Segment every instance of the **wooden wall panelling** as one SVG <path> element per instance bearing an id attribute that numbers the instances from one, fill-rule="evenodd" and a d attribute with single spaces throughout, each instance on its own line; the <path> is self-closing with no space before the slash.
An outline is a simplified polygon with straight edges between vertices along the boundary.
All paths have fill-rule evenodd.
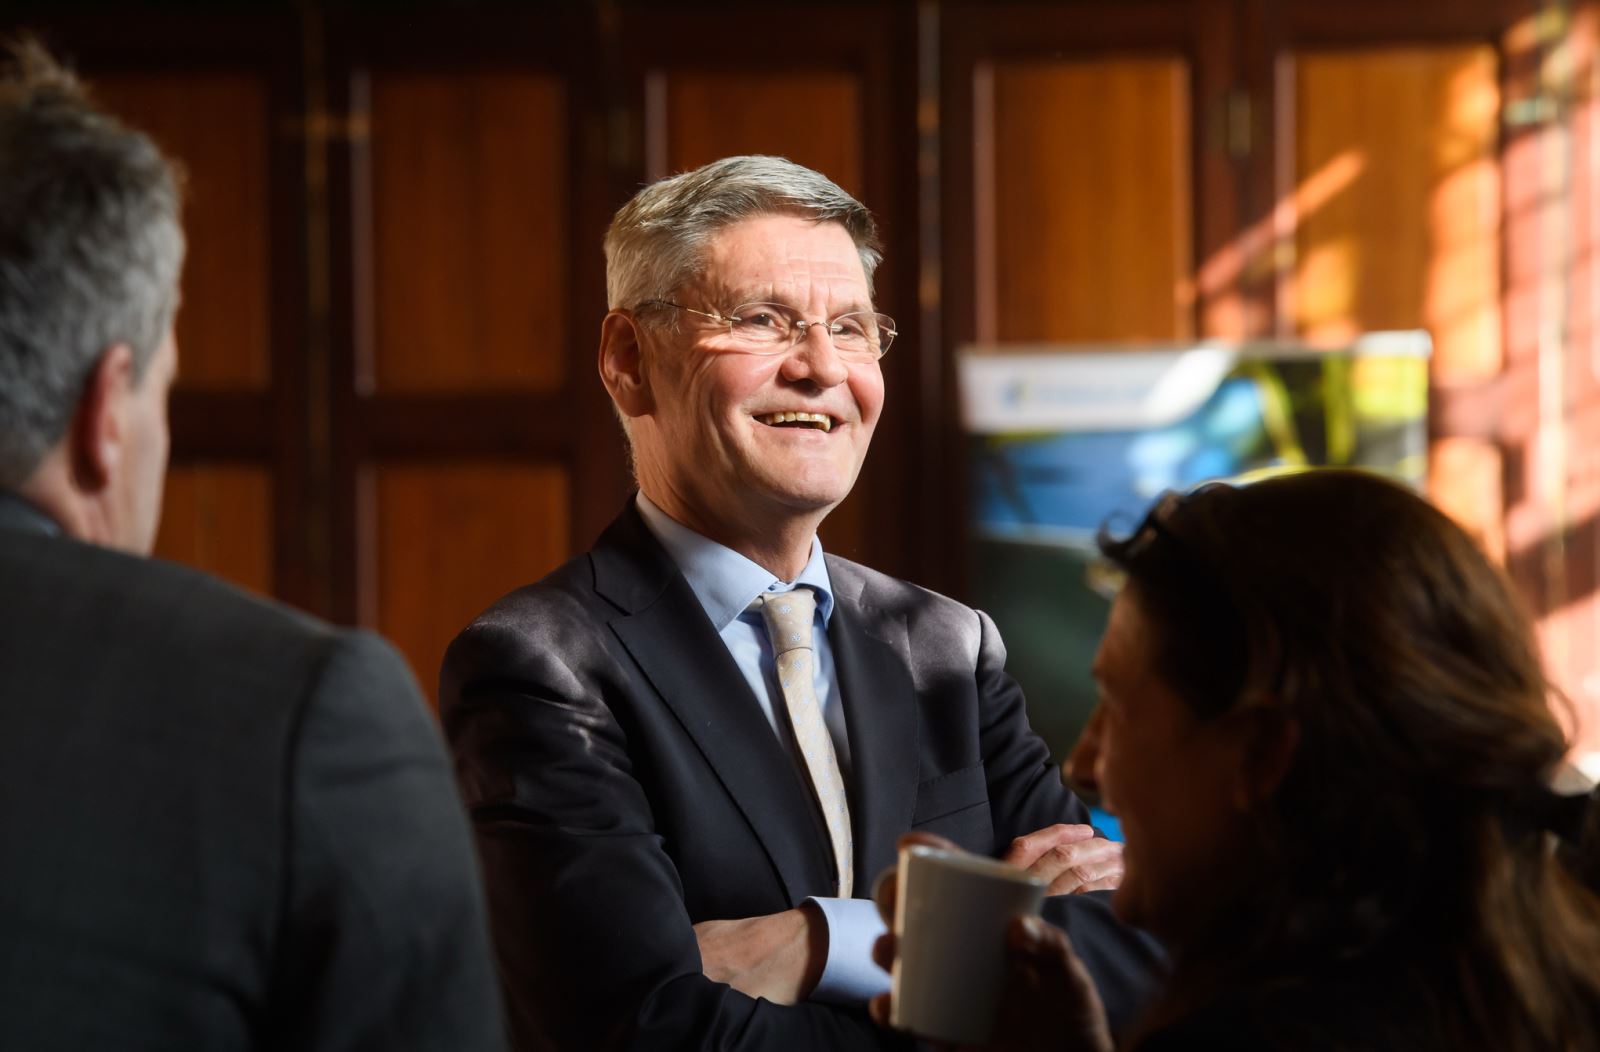
<path id="1" fill-rule="evenodd" d="M 334 143 L 329 165 L 333 339 L 330 357 L 332 532 L 339 558 L 334 587 L 342 616 L 393 634 L 431 694 L 444 645 L 488 602 L 550 569 L 617 512 L 623 491 L 615 424 L 585 391 L 593 374 L 593 334 L 604 311 L 597 216 L 608 183 L 595 132 L 597 46 L 585 12 L 576 8 L 476 12 L 470 20 L 450 12 L 329 14 L 327 59 L 330 110 L 349 133 Z"/>
<path id="2" fill-rule="evenodd" d="M 919 378 L 923 365 L 913 322 L 917 316 L 915 218 L 915 11 L 909 6 L 789 5 L 740 10 L 737 36 L 727 34 L 727 11 L 624 9 L 623 64 L 632 79 L 631 98 L 642 117 L 643 174 L 653 179 L 735 154 L 776 153 L 821 171 L 873 209 L 887 253 L 875 281 L 878 306 L 898 319 L 902 334 L 882 364 L 889 397 L 865 466 L 851 496 L 830 515 L 821 532 L 825 548 L 891 572 L 918 575 L 918 534 L 939 530 L 924 514 L 917 465 L 913 437 L 922 409 Z M 827 26 L 828 47 L 763 49 L 736 46 L 734 41 L 784 39 L 801 23 Z"/>
<path id="3" fill-rule="evenodd" d="M 999 60 L 979 66 L 974 77 L 977 256 L 977 338 L 981 341 L 1181 340 L 1193 336 L 1194 310 L 1189 66 L 1180 56 L 1059 60 Z"/>
<path id="4" fill-rule="evenodd" d="M 831 70 L 727 72 L 721 69 L 657 71 L 647 85 L 647 167 L 651 180 L 687 170 L 726 156 L 741 154 L 774 154 L 821 171 L 852 195 L 862 196 L 864 161 L 862 78 L 856 71 Z"/>
<path id="5" fill-rule="evenodd" d="M 96 97 L 125 120 L 148 134 L 185 169 L 184 222 L 188 242 L 183 284 L 183 308 L 178 317 L 181 385 L 187 389 L 263 389 L 270 379 L 269 182 L 269 86 L 264 77 L 254 73 L 197 71 L 193 73 L 122 72 L 94 78 Z"/>
<path id="6" fill-rule="evenodd" d="M 262 467 L 215 462 L 174 464 L 168 472 L 163 499 L 161 527 L 154 554 L 203 569 L 260 594 L 272 595 L 274 576 L 273 553 L 273 500 L 271 474 Z"/>
<path id="7" fill-rule="evenodd" d="M 1434 334 L 1434 375 L 1444 382 L 1470 382 L 1494 375 L 1501 366 L 1499 291 L 1501 188 L 1497 157 L 1500 96 L 1496 54 L 1490 46 L 1469 44 L 1300 54 L 1295 58 L 1296 159 L 1291 196 L 1295 204 L 1294 327 L 1312 340 L 1342 341 L 1364 330 L 1421 327 Z"/>
<path id="8" fill-rule="evenodd" d="M 1349 0 L 1334 6 L 1315 0 L 1251 0 L 1276 8 L 1275 30 L 1281 43 L 1289 47 L 1370 47 L 1377 46 L 1455 44 L 1471 41 L 1493 42 L 1519 22 L 1537 17 L 1543 6 L 1539 0 L 1462 0 L 1449 4 L 1396 4 L 1386 0 Z"/>
<path id="9" fill-rule="evenodd" d="M 307 532 L 300 514 L 305 492 L 304 456 L 307 421 L 301 385 L 304 375 L 303 142 L 298 133 L 303 94 L 299 14 L 285 11 L 65 10 L 53 5 L 21 22 L 77 67 L 100 102 L 152 136 L 187 172 L 185 223 L 188 246 L 178 321 L 180 376 L 171 403 L 173 469 L 160 550 L 190 560 L 246 586 L 315 609 L 307 574 Z"/>
<path id="10" fill-rule="evenodd" d="M 1600 674 L 1592 666 L 1600 652 L 1600 452 L 1600 0 L 1585 0 L 1574 7 L 1568 39 L 1571 63 L 1565 88 L 1571 123 L 1568 230 L 1571 265 L 1564 274 L 1569 326 L 1567 385 L 1570 404 L 1568 442 L 1571 453 L 1566 485 L 1570 593 L 1578 598 L 1570 629 L 1571 663 L 1565 681 L 1574 685 L 1579 708 L 1576 730 L 1577 752 L 1585 757 L 1593 774 L 1600 775 Z"/>
<path id="11" fill-rule="evenodd" d="M 560 79 L 548 73 L 524 70 L 378 71 L 372 73 L 368 130 L 372 154 L 373 241 L 372 370 L 377 391 L 458 392 L 511 389 L 546 393 L 561 389 L 568 365 L 567 201 L 565 103 Z"/>
<path id="12" fill-rule="evenodd" d="M 362 616 L 402 649 L 428 695 L 437 702 L 438 669 L 450 640 L 483 609 L 514 586 L 537 580 L 565 560 L 573 543 L 569 535 L 571 488 L 567 471 L 559 465 L 524 464 L 384 462 L 373 469 L 376 539 L 372 554 L 377 564 L 372 608 Z"/>
<path id="13" fill-rule="evenodd" d="M 1117 252 L 1146 252 L 1160 259 L 1158 277 L 1135 274 L 1133 284 L 1164 290 L 1159 320 L 1136 323 L 1189 334 L 1196 331 L 1192 286 L 1195 264 L 1226 253 L 1237 226 L 1238 172 L 1226 155 L 1227 89 L 1232 82 L 1236 32 L 1232 4 L 1202 0 L 1144 0 L 1114 5 L 951 2 L 944 7 L 942 35 L 944 228 L 947 266 L 944 288 L 950 346 L 1001 335 L 999 272 L 1021 277 L 1025 261 L 1042 253 L 1026 244 L 1030 207 L 1043 215 L 1057 238 L 1076 236 L 1050 213 L 1059 209 L 1145 198 L 1160 218 L 1132 217 L 1135 229 L 1156 230 L 1154 246 L 1105 245 L 1088 259 L 1118 263 Z M 1240 267 L 1222 258 L 1212 295 L 1228 301 L 1218 325 L 1240 325 L 1236 293 Z M 1111 151 L 1102 168 L 1134 183 L 1132 196 L 1120 184 L 1107 187 L 1090 163 L 1101 150 Z M 1072 331 L 1114 327 L 1110 320 L 1070 320 Z M 1036 306 L 1026 325 L 1056 339 Z M 1075 196 L 1066 181 L 1051 174 L 1070 174 L 1082 187 Z M 1182 260 L 1177 282 L 1168 283 L 1174 257 Z M 1012 186 L 1036 199 L 1013 200 L 1007 192 Z M 1024 290 L 1021 303 L 1043 298 Z M 1072 303 L 1067 310 L 1095 310 Z M 1048 258 L 1036 266 L 1057 267 Z"/>
<path id="14" fill-rule="evenodd" d="M 1481 384 L 1498 375 L 1502 368 L 1501 264 L 1502 187 L 1498 155 L 1500 100 L 1497 55 L 1490 45 L 1462 43 L 1297 53 L 1293 60 L 1294 170 L 1285 174 L 1283 217 L 1292 225 L 1294 266 L 1279 303 L 1298 332 L 1314 341 L 1338 344 L 1370 330 L 1424 328 L 1434 339 L 1433 382 L 1444 390 Z M 1503 550 L 1499 513 L 1489 514 L 1499 487 L 1482 488 L 1499 473 L 1498 455 L 1489 436 L 1457 436 L 1430 474 L 1430 493 L 1492 549 Z"/>
<path id="15" fill-rule="evenodd" d="M 1430 494 L 1499 556 L 1536 616 L 1548 671 L 1576 706 L 1578 741 L 1574 755 L 1600 770 L 1600 603 L 1597 557 L 1600 462 L 1591 452 L 1600 433 L 1590 289 L 1594 282 L 1594 173 L 1588 170 L 1594 132 L 1595 38 L 1599 5 L 1550 6 L 1531 0 L 1467 0 L 1449 5 L 1403 5 L 1365 0 L 1333 6 L 1306 0 L 1275 4 L 1282 50 L 1351 56 L 1388 52 L 1478 53 L 1456 77 L 1457 98 L 1488 92 L 1482 69 L 1485 53 L 1499 60 L 1492 85 L 1500 91 L 1492 157 L 1498 171 L 1498 238 L 1488 265 L 1469 248 L 1484 232 L 1473 201 L 1481 200 L 1493 177 L 1477 164 L 1477 188 L 1459 177 L 1453 189 L 1471 199 L 1453 219 L 1457 293 L 1480 299 L 1491 266 L 1499 279 L 1497 341 L 1483 339 L 1481 326 L 1444 326 L 1430 409 Z M 1444 122 L 1461 134 L 1461 113 L 1473 108 L 1459 103 Z M 1480 142 L 1491 130 L 1471 119 L 1468 142 Z M 1383 241 L 1387 252 L 1397 240 L 1417 242 L 1414 228 Z M 1285 322 L 1299 316 L 1292 304 L 1285 304 Z M 1401 99 L 1396 109 L 1413 108 L 1417 99 Z"/>
<path id="16" fill-rule="evenodd" d="M 1383 0 L 1351 0 L 1334 6 L 1314 0 L 1242 0 L 1252 90 L 1262 98 L 1261 132 L 1266 138 L 1273 164 L 1268 180 L 1252 189 L 1251 214 L 1270 217 L 1293 189 L 1296 143 L 1295 55 L 1310 52 L 1358 53 L 1362 51 L 1483 45 L 1503 52 L 1507 31 L 1536 18 L 1540 0 L 1466 0 L 1450 4 L 1396 4 Z M 1272 264 L 1285 284 L 1295 267 L 1292 245 L 1283 245 L 1284 225 L 1280 220 L 1275 223 L 1279 246 Z M 1291 304 L 1276 312 L 1278 335 L 1293 335 L 1295 315 Z M 1275 305 L 1278 288 L 1263 290 L 1267 301 Z"/>
<path id="17" fill-rule="evenodd" d="M 1600 360 L 1594 353 L 1596 215 L 1594 155 L 1596 91 L 1595 51 L 1600 30 L 1600 8 L 1591 2 L 1542 11 L 1542 17 L 1524 19 L 1506 33 L 1507 335 L 1507 564 L 1539 618 L 1540 639 L 1549 671 L 1573 704 L 1575 756 L 1594 776 L 1600 774 L 1600 586 L 1596 555 L 1600 540 L 1600 459 L 1595 452 L 1600 434 Z"/>

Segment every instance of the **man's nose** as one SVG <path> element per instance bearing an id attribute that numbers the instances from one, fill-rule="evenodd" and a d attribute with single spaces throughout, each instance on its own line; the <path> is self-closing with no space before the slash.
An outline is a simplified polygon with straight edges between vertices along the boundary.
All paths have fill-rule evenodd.
<path id="1" fill-rule="evenodd" d="M 784 370 L 786 377 L 793 380 L 808 380 L 822 387 L 832 387 L 844 382 L 848 377 L 848 369 L 833 343 L 832 336 L 825 324 L 819 322 L 805 325 L 785 361 Z"/>

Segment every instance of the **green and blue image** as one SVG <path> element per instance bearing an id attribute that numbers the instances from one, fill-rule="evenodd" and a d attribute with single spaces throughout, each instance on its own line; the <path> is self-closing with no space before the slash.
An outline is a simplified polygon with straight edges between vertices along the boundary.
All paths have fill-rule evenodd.
<path id="1" fill-rule="evenodd" d="M 966 351 L 960 365 L 968 454 L 973 600 L 994 618 L 1008 646 L 1008 667 L 1027 693 L 1031 721 L 1060 761 L 1070 750 L 1096 702 L 1089 670 L 1110 602 L 1087 583 L 1098 529 L 1130 530 L 1160 493 L 1216 480 L 1241 482 L 1316 466 L 1360 466 L 1421 486 L 1425 475 L 1428 338 L 1422 333 L 1381 333 L 1332 350 L 1279 343 L 1114 350 L 1104 347 Z"/>

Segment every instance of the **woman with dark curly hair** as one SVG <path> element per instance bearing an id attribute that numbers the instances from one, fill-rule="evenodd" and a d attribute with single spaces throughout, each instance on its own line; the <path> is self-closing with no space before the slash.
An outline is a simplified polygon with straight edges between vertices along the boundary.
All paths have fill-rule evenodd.
<path id="1" fill-rule="evenodd" d="M 1125 878 L 1113 901 L 1119 917 L 1161 935 L 1174 956 L 1166 991 L 1124 1048 L 1421 1049 L 1600 1049 L 1600 899 L 1574 875 L 1596 872 L 1596 806 L 1547 788 L 1568 747 L 1527 621 L 1505 580 L 1459 527 L 1411 491 L 1367 473 L 1320 471 L 1163 498 L 1129 536 L 1100 535 L 1104 560 L 1123 580 L 1095 666 L 1102 701 L 1072 762 L 1094 780 L 1126 833 Z M 1017 1048 L 1110 1048 L 1112 1043 L 1062 932 L 1034 920 L 1013 926 L 1013 981 L 997 1044 Z"/>

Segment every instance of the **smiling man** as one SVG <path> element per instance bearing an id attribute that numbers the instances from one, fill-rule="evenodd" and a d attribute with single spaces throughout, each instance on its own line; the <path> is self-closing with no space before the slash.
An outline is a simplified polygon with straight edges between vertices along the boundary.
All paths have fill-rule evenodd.
<path id="1" fill-rule="evenodd" d="M 853 487 L 886 400 L 880 360 L 896 338 L 895 323 L 874 306 L 871 276 L 880 258 L 872 219 L 864 207 L 820 174 L 775 157 L 729 158 L 644 188 L 616 215 L 606 239 L 610 309 L 602 325 L 598 368 L 629 439 L 639 491 L 591 551 L 495 604 L 455 641 L 444 662 L 441 708 L 478 833 L 514 1036 L 520 1048 L 876 1049 L 899 1040 L 869 1023 L 863 1004 L 888 982 L 868 957 L 880 927 L 869 897 L 874 876 L 893 862 L 896 837 L 914 827 L 1029 867 L 1052 883 L 1051 915 L 1070 929 L 1114 1015 L 1137 1008 L 1154 960 L 1149 943 L 1113 922 L 1100 894 L 1121 878 L 1120 847 L 1096 836 L 1029 725 L 992 622 L 968 607 L 821 551 L 816 529 Z"/>

